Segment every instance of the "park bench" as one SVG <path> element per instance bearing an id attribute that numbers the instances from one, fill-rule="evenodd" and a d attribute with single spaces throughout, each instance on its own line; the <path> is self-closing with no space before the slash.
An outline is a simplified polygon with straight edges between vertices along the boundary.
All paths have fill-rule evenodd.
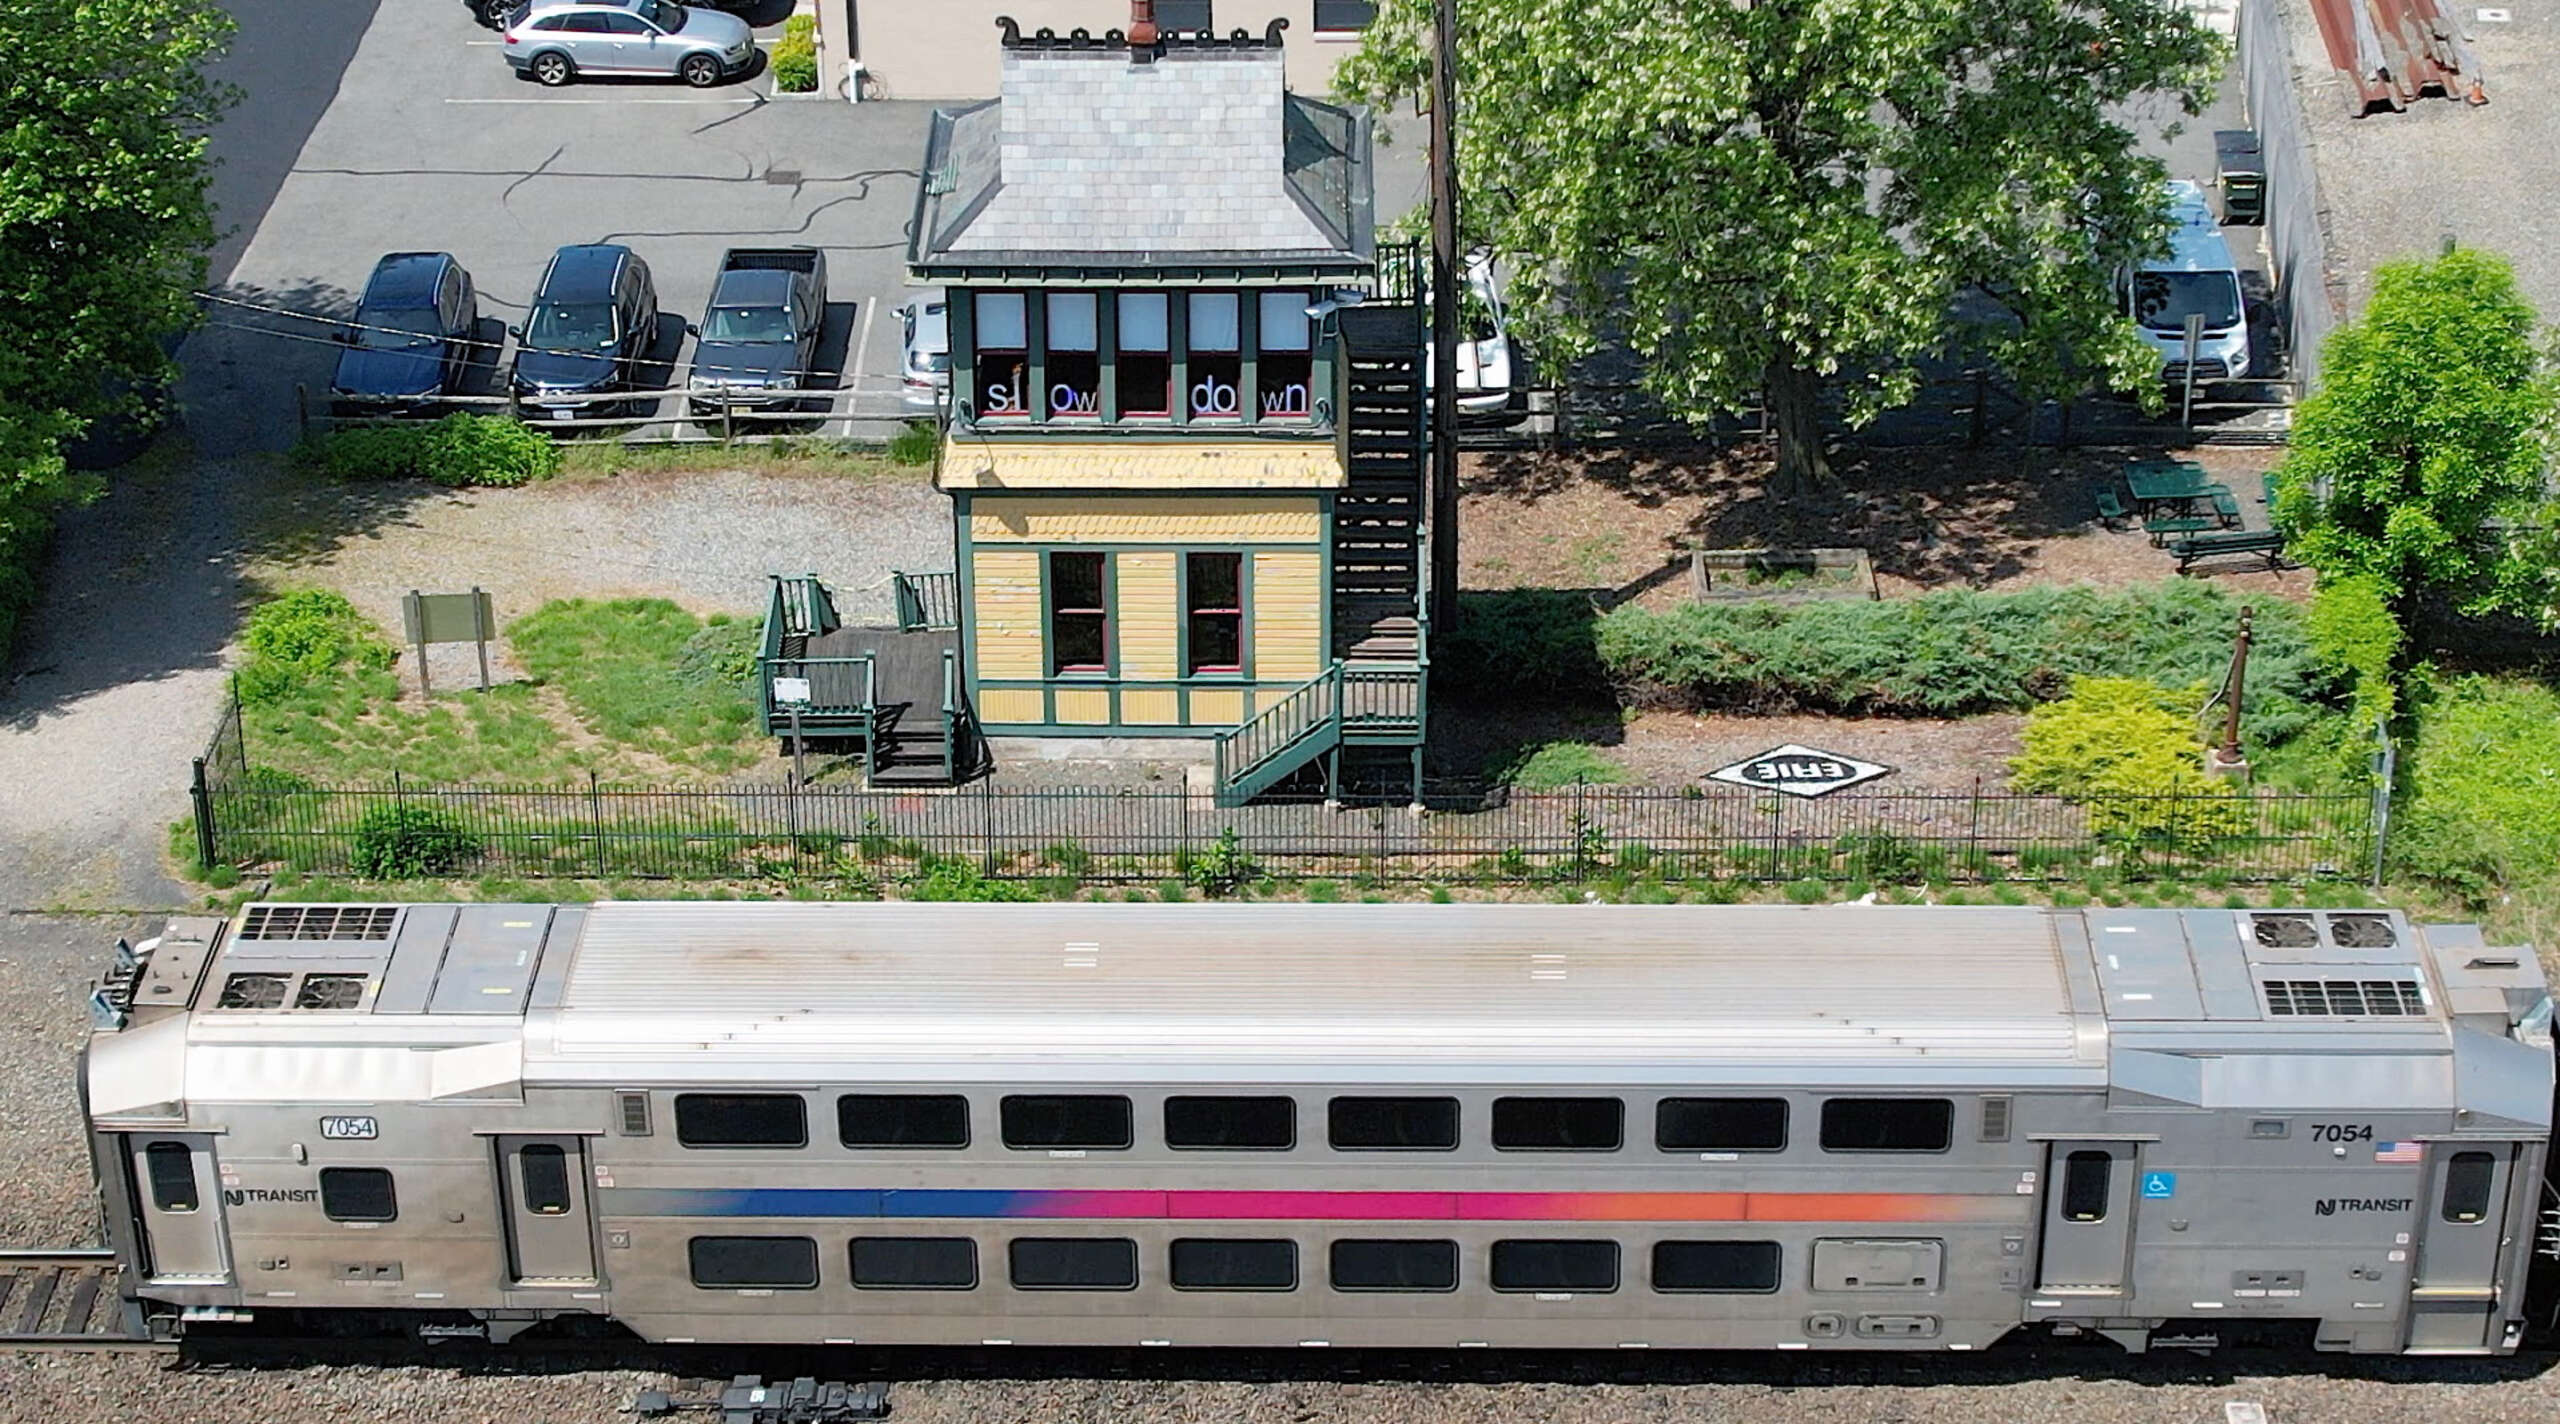
<path id="1" fill-rule="evenodd" d="M 2112 486 L 2099 488 L 2095 498 L 2095 504 L 2100 522 L 2108 528 L 2117 527 L 2127 516 L 2127 509 Z"/>
<path id="2" fill-rule="evenodd" d="M 2252 555 L 2262 557 L 2270 572 L 2283 567 L 2284 536 L 2278 531 L 2247 531 L 2203 532 L 2177 541 L 2168 546 L 2178 561 L 2177 573 L 2188 574 L 2193 564 L 2204 559 L 2228 555 Z"/>
<path id="3" fill-rule="evenodd" d="M 2196 516 L 2154 516 L 2145 518 L 2143 527 L 2155 546 L 2162 544 L 2166 537 L 2175 534 L 2192 534 L 2213 529 L 2217 523 L 2216 519 Z"/>
<path id="4" fill-rule="evenodd" d="M 2212 495 L 2216 515 L 2226 530 L 2239 530 L 2243 523 L 2239 506 L 2234 494 L 2226 488 Z"/>

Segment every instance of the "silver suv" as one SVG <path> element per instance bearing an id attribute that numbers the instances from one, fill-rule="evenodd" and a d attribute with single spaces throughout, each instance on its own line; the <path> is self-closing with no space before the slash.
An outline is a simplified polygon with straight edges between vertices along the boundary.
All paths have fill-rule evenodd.
<path id="1" fill-rule="evenodd" d="M 700 5 L 684 5 L 671 0 L 528 0 L 509 13 L 502 37 L 507 64 L 548 86 L 563 86 L 583 74 L 674 76 L 695 87 L 707 87 L 751 68 L 757 59 L 752 33 L 743 19 Z"/>

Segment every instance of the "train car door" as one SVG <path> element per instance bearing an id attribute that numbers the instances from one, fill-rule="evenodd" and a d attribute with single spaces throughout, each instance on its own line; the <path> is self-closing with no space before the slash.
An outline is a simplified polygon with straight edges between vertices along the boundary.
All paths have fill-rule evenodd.
<path id="1" fill-rule="evenodd" d="M 2408 1349 L 2413 1352 L 2474 1353 L 2496 1346 L 2502 1327 L 2498 1297 L 2506 1231 L 2512 1148 L 2492 1145 L 2443 1144 L 2431 1146 L 2427 1197 L 2420 1203 L 2418 1244 L 2412 1283 Z"/>
<path id="2" fill-rule="evenodd" d="M 2038 1289 L 2041 1293 L 2107 1296 L 2124 1293 L 2138 1174 L 2137 1142 L 2072 1140 L 2049 1143 Z"/>
<path id="3" fill-rule="evenodd" d="M 132 1134 L 127 1140 L 135 1200 L 142 1221 L 148 1277 L 154 1282 L 197 1285 L 233 1283 L 223 1205 L 212 1136 L 193 1134 Z"/>
<path id="4" fill-rule="evenodd" d="M 584 1140 L 573 1136 L 502 1136 L 497 1139 L 498 1166 L 508 1228 L 509 1275 L 517 1286 L 593 1285 L 597 1280 L 588 1195 L 588 1173 Z"/>

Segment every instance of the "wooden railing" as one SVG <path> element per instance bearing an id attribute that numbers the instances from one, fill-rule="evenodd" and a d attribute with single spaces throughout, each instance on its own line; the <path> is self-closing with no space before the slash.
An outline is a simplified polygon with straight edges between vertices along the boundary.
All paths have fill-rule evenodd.
<path id="1" fill-rule="evenodd" d="M 893 571 L 897 624 L 901 631 L 956 629 L 959 625 L 959 590 L 956 572 L 909 573 Z"/>
<path id="2" fill-rule="evenodd" d="M 1221 805 L 1239 805 L 1317 757 L 1350 741 L 1410 741 L 1420 736 L 1426 715 L 1423 667 L 1338 662 L 1232 730 L 1216 734 L 1212 742 L 1215 795 Z"/>
<path id="3" fill-rule="evenodd" d="M 769 652 L 779 652 L 779 638 L 820 636 L 841 627 L 841 621 L 825 587 L 814 573 L 793 577 L 771 575 L 774 587 L 769 606 L 765 636 Z"/>

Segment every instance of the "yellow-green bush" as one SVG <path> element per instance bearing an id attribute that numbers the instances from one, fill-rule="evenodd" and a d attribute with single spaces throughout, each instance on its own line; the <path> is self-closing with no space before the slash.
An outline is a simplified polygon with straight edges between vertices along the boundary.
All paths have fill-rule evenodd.
<path id="1" fill-rule="evenodd" d="M 266 601 L 251 612 L 242 637 L 247 654 L 234 679 L 241 702 L 254 706 L 277 701 L 298 689 L 347 669 L 380 669 L 392 666 L 397 653 L 343 596 L 326 590 L 300 590 Z"/>
<path id="2" fill-rule="evenodd" d="M 2367 573 L 2320 576 L 2307 621 L 2307 631 L 2315 664 L 2347 688 L 2360 730 L 2368 730 L 2376 720 L 2389 720 L 2398 706 L 2393 676 L 2404 634 L 2390 607 L 2391 588 L 2381 577 Z"/>
<path id="3" fill-rule="evenodd" d="M 2019 790 L 2059 795 L 2085 804 L 2091 833 L 2106 840 L 2193 848 L 2249 830 L 2253 820 L 2247 798 L 2205 774 L 2193 713 L 2200 691 L 2174 692 L 2142 679 L 2077 677 L 2067 697 L 2032 710 L 2024 733 L 2022 753 L 2010 763 Z"/>
<path id="4" fill-rule="evenodd" d="M 805 14 L 794 14 L 785 23 L 783 34 L 770 51 L 770 63 L 776 91 L 786 93 L 812 93 L 818 89 L 819 69 L 816 53 L 815 18 Z"/>

